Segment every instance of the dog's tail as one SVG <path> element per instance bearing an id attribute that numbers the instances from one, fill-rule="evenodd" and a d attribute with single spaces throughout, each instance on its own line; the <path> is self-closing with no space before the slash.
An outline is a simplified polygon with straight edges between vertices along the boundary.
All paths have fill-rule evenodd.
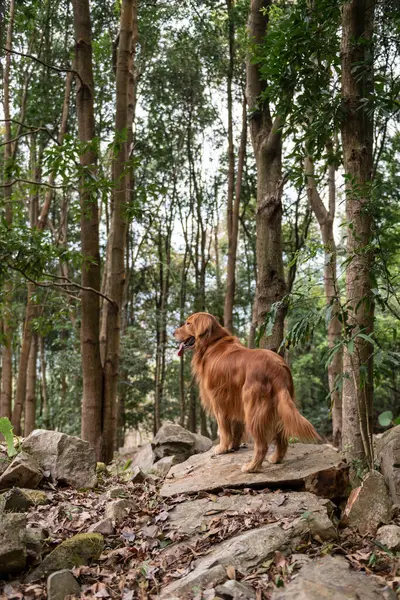
<path id="1" fill-rule="evenodd" d="M 320 441 L 321 439 L 311 423 L 304 417 L 300 414 L 289 392 L 286 388 L 282 388 L 276 393 L 277 401 L 277 409 L 278 415 L 281 421 L 281 425 L 284 436 L 288 439 L 292 436 L 304 441 Z"/>

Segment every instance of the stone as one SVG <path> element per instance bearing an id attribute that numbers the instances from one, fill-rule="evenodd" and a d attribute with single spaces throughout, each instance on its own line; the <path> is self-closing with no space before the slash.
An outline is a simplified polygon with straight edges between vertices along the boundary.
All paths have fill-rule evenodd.
<path id="1" fill-rule="evenodd" d="M 10 463 L 10 460 L 7 453 L 6 449 L 0 446 L 0 477 L 8 467 Z"/>
<path id="2" fill-rule="evenodd" d="M 13 513 L 2 513 L 0 520 L 0 579 L 10 574 L 16 574 L 25 568 L 27 555 L 26 544 L 26 519 L 25 515 Z"/>
<path id="3" fill-rule="evenodd" d="M 142 483 L 146 480 L 146 476 L 138 465 L 134 466 L 130 473 L 129 480 L 131 483 L 138 484 Z"/>
<path id="4" fill-rule="evenodd" d="M 28 556 L 35 562 L 40 562 L 43 550 L 43 546 L 44 540 L 49 536 L 46 530 L 40 527 L 28 526 L 26 530 L 26 544 Z"/>
<path id="5" fill-rule="evenodd" d="M 133 458 L 132 461 L 132 467 L 138 466 L 145 472 L 149 471 L 152 467 L 155 461 L 154 453 L 153 452 L 151 443 L 147 443 L 149 444 L 145 444 Z"/>
<path id="6" fill-rule="evenodd" d="M 160 598 L 169 598 L 173 596 L 184 598 L 191 598 L 205 587 L 218 584 L 227 579 L 226 567 L 231 566 L 238 572 L 244 575 L 252 571 L 265 561 L 274 557 L 277 550 L 285 554 L 297 546 L 308 530 L 306 523 L 299 519 L 284 528 L 277 524 L 271 524 L 245 532 L 233 538 L 227 540 L 213 547 L 211 552 L 195 561 L 193 570 L 187 575 L 165 587 L 161 592 Z"/>
<path id="7" fill-rule="evenodd" d="M 254 589 L 248 585 L 234 580 L 227 580 L 224 584 L 216 586 L 215 591 L 217 595 L 227 600 L 231 599 L 234 600 L 256 600 L 256 595 Z"/>
<path id="8" fill-rule="evenodd" d="M 217 517 L 227 518 L 245 514 L 251 517 L 251 515 L 267 514 L 270 519 L 274 521 L 301 518 L 309 528 L 312 535 L 322 541 L 336 539 L 337 533 L 329 517 L 330 502 L 317 497 L 307 492 L 263 492 L 253 495 L 224 495 L 219 497 L 190 500 L 176 505 L 169 513 L 169 527 L 181 535 L 192 536 L 198 533 L 206 533 Z"/>
<path id="9" fill-rule="evenodd" d="M 346 505 L 343 518 L 344 523 L 357 530 L 362 535 L 369 533 L 375 534 L 379 525 L 389 523 L 392 511 L 392 505 L 390 496 L 383 475 L 376 471 L 371 471 L 366 475 L 361 486 L 352 491 Z"/>
<path id="10" fill-rule="evenodd" d="M 388 549 L 394 551 L 400 551 L 400 527 L 392 524 L 383 526 L 378 529 L 376 537 L 376 541 L 383 545 Z"/>
<path id="11" fill-rule="evenodd" d="M 137 511 L 138 509 L 136 503 L 131 500 L 125 499 L 119 499 L 111 502 L 106 506 L 105 513 L 105 519 L 110 519 L 114 525 L 122 523 L 128 516 L 131 511 Z"/>
<path id="12" fill-rule="evenodd" d="M 104 546 L 104 540 L 102 535 L 98 533 L 80 533 L 64 541 L 49 554 L 44 559 L 35 570 L 26 577 L 25 582 L 28 583 L 37 580 L 54 572 L 64 569 L 71 569 L 77 566 L 88 565 L 91 561 L 99 558 Z"/>
<path id="13" fill-rule="evenodd" d="M 40 430 L 35 430 L 23 441 L 22 449 L 36 459 L 42 469 L 49 472 L 54 482 L 65 484 L 78 489 L 83 488 L 93 488 L 97 484 L 95 452 L 87 442 L 77 437 L 54 431 Z"/>
<path id="14" fill-rule="evenodd" d="M 345 599 L 352 600 L 360 599 L 365 600 L 396 600 L 396 593 L 386 587 L 364 573 L 351 570 L 348 562 L 342 557 L 334 557 L 327 555 L 322 558 L 316 559 L 303 567 L 295 578 L 283 589 L 276 589 L 272 595 L 272 600 L 322 600 L 341 600 Z"/>
<path id="15" fill-rule="evenodd" d="M 397 425 L 382 434 L 376 442 L 376 454 L 381 472 L 384 476 L 390 491 L 393 503 L 396 504 L 400 504 L 400 425 Z"/>
<path id="16" fill-rule="evenodd" d="M 237 452 L 213 457 L 213 450 L 206 453 L 192 456 L 184 463 L 172 467 L 161 489 L 161 496 L 166 497 L 187 493 L 194 493 L 202 491 L 213 491 L 225 488 L 262 487 L 273 489 L 284 487 L 289 487 L 297 489 L 305 489 L 326 498 L 338 498 L 346 496 L 348 485 L 348 468 L 342 461 L 340 454 L 330 446 L 322 445 L 295 443 L 289 448 L 288 453 L 282 463 L 272 465 L 266 462 L 261 473 L 243 473 L 240 466 L 249 461 L 252 454 L 252 448 L 243 448 Z"/>
<path id="17" fill-rule="evenodd" d="M 118 498 L 125 497 L 127 493 L 127 491 L 125 487 L 114 487 L 116 488 L 112 488 L 106 492 L 105 497 L 107 499 L 114 499 Z"/>
<path id="18" fill-rule="evenodd" d="M 12 489 L 2 493 L 0 496 L 0 514 L 2 511 L 17 512 L 25 512 L 34 504 L 20 489 L 16 488 L 12 488 Z"/>
<path id="19" fill-rule="evenodd" d="M 90 526 L 88 531 L 102 534 L 104 536 L 113 535 L 115 531 L 112 521 L 110 518 L 105 518 Z"/>
<path id="20" fill-rule="evenodd" d="M 24 495 L 36 506 L 46 505 L 50 503 L 50 499 L 49 495 L 45 491 L 41 490 L 21 489 Z"/>
<path id="21" fill-rule="evenodd" d="M 43 477 L 43 473 L 36 459 L 25 452 L 22 452 L 18 454 L 0 477 L 0 489 L 9 488 L 15 486 L 35 489 L 39 484 Z"/>
<path id="22" fill-rule="evenodd" d="M 76 596 L 80 597 L 81 592 L 79 583 L 70 571 L 65 569 L 52 573 L 48 578 L 47 583 L 47 600 L 64 600 L 66 596 Z"/>
<path id="23" fill-rule="evenodd" d="M 165 422 L 159 430 L 151 443 L 156 461 L 167 456 L 175 456 L 175 463 L 181 463 L 191 456 L 197 454 L 207 451 L 212 447 L 212 441 L 204 436 L 190 432 L 178 424 L 170 422 Z"/>
<path id="24" fill-rule="evenodd" d="M 167 456 L 157 461 L 152 468 L 152 472 L 161 477 L 166 477 L 171 468 L 175 464 L 177 464 L 175 455 Z"/>

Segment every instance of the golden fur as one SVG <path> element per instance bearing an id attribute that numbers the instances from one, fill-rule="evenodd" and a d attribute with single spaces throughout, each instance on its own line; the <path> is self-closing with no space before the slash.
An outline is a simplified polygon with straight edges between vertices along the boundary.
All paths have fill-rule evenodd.
<path id="1" fill-rule="evenodd" d="M 220 442 L 215 449 L 216 455 L 239 449 L 246 428 L 254 440 L 254 459 L 241 469 L 253 473 L 259 470 L 267 453 L 269 444 L 275 439 L 276 449 L 269 459 L 269 463 L 279 463 L 286 454 L 290 435 L 305 440 L 320 439 L 313 426 L 299 413 L 294 402 L 294 387 L 289 367 L 279 355 L 269 350 L 246 348 L 208 313 L 195 313 L 188 318 L 184 325 L 176 330 L 174 335 L 177 340 L 187 344 L 187 348 L 193 348 L 192 370 L 199 384 L 201 400 L 205 409 L 214 415 L 218 423 Z"/>

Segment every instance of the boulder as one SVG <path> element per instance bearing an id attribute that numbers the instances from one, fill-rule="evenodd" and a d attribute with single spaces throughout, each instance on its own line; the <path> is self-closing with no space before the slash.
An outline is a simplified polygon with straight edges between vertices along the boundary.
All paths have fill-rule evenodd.
<path id="1" fill-rule="evenodd" d="M 106 506 L 105 513 L 105 519 L 110 519 L 113 525 L 120 524 L 128 517 L 129 513 L 138 510 L 136 503 L 131 500 L 125 499 L 120 499 L 111 502 Z"/>
<path id="2" fill-rule="evenodd" d="M 376 442 L 376 453 L 380 468 L 380 470 L 384 476 L 390 491 L 393 503 L 396 504 L 400 504 L 400 424 L 383 433 Z"/>
<path id="3" fill-rule="evenodd" d="M 278 550 L 283 553 L 287 552 L 296 547 L 308 530 L 307 526 L 303 520 L 299 519 L 289 526 L 282 527 L 277 524 L 271 524 L 245 532 L 233 538 L 214 546 L 211 552 L 195 561 L 193 570 L 187 575 L 177 581 L 173 581 L 161 591 L 160 598 L 168 598 L 175 597 L 188 599 L 194 597 L 200 590 L 212 585 L 217 585 L 227 579 L 226 567 L 231 566 L 238 572 L 245 575 L 252 571 L 269 558 L 273 558 Z"/>
<path id="4" fill-rule="evenodd" d="M 256 595 L 254 589 L 247 584 L 242 583 L 234 580 L 228 580 L 223 584 L 216 587 L 215 591 L 218 597 L 228 600 L 256 600 Z"/>
<path id="5" fill-rule="evenodd" d="M 88 531 L 102 534 L 104 536 L 113 535 L 115 531 L 112 521 L 110 518 L 105 518 L 90 526 Z"/>
<path id="6" fill-rule="evenodd" d="M 212 446 L 212 441 L 205 437 L 199 434 L 193 434 L 179 425 L 171 422 L 165 422 L 159 430 L 151 443 L 155 458 L 159 460 L 167 456 L 175 456 L 175 461 L 180 463 L 184 461 L 192 455 L 201 453 L 209 450 Z"/>
<path id="7" fill-rule="evenodd" d="M 169 524 L 171 529 L 182 535 L 192 536 L 198 533 L 206 533 L 219 517 L 224 519 L 233 518 L 244 514 L 248 517 L 264 514 L 274 521 L 301 518 L 308 527 L 312 535 L 322 541 L 331 540 L 337 537 L 336 530 L 328 515 L 332 504 L 307 492 L 261 492 L 255 495 L 224 495 L 219 497 L 190 500 L 177 504 L 169 514 Z"/>
<path id="8" fill-rule="evenodd" d="M 43 551 L 44 540 L 48 537 L 48 532 L 41 527 L 37 527 L 28 525 L 26 532 L 26 544 L 28 556 L 36 563 L 40 561 Z"/>
<path id="9" fill-rule="evenodd" d="M 133 458 L 132 461 L 132 467 L 138 466 L 145 472 L 149 471 L 152 467 L 156 459 L 155 459 L 151 443 L 147 443 L 149 444 L 145 444 Z"/>
<path id="10" fill-rule="evenodd" d="M 275 590 L 272 595 L 272 600 L 322 600 L 334 600 L 363 598 L 361 600 L 396 600 L 396 594 L 385 586 L 376 582 L 373 578 L 368 576 L 364 573 L 351 570 L 348 562 L 342 557 L 332 557 L 328 555 L 322 558 L 316 559 L 302 568 L 297 576 L 282 590 Z"/>
<path id="11" fill-rule="evenodd" d="M 105 497 L 107 500 L 111 499 L 122 498 L 126 496 L 127 492 L 126 488 L 124 487 L 116 487 L 110 489 L 106 492 Z"/>
<path id="12" fill-rule="evenodd" d="M 26 498 L 32 502 L 34 506 L 39 506 L 46 505 L 50 503 L 50 499 L 49 494 L 42 490 L 21 489 Z"/>
<path id="13" fill-rule="evenodd" d="M 129 480 L 131 483 L 138 484 L 142 483 L 146 480 L 146 476 L 140 467 L 136 465 L 137 466 L 134 466 L 130 473 Z"/>
<path id="14" fill-rule="evenodd" d="M 376 541 L 383 545 L 388 549 L 392 551 L 400 551 L 400 527 L 396 525 L 392 524 L 383 526 L 378 529 L 376 537 Z"/>
<path id="15" fill-rule="evenodd" d="M 20 489 L 16 488 L 12 488 L 12 489 L 2 493 L 0 496 L 0 514 L 2 511 L 15 512 L 25 512 L 34 504 Z"/>
<path id="16" fill-rule="evenodd" d="M 26 518 L 23 514 L 3 513 L 0 518 L 0 579 L 10 574 L 14 574 L 19 572 L 25 568 L 27 555 L 26 544 Z"/>
<path id="17" fill-rule="evenodd" d="M 42 469 L 49 472 L 54 482 L 58 482 L 76 488 L 93 488 L 97 484 L 95 452 L 85 440 L 59 432 L 42 430 L 34 430 L 23 442 L 22 449 L 36 459 Z"/>
<path id="18" fill-rule="evenodd" d="M 352 491 L 348 500 L 344 513 L 343 522 L 348 525 L 358 530 L 360 534 L 370 533 L 375 534 L 379 525 L 389 523 L 392 512 L 392 505 L 390 495 L 383 476 L 376 471 L 371 471 L 366 476 L 361 486 Z"/>
<path id="19" fill-rule="evenodd" d="M 168 473 L 173 465 L 177 464 L 175 455 L 167 456 L 161 459 L 154 464 L 152 471 L 157 475 L 161 477 L 166 477 Z"/>
<path id="20" fill-rule="evenodd" d="M 1 446 L 0 447 L 0 477 L 8 467 L 10 463 L 10 460 L 7 453 L 6 449 Z"/>
<path id="21" fill-rule="evenodd" d="M 180 494 L 219 490 L 224 488 L 263 487 L 273 489 L 288 487 L 310 491 L 326 498 L 336 498 L 345 496 L 348 489 L 348 468 L 342 461 L 340 454 L 333 447 L 326 445 L 304 444 L 296 443 L 290 447 L 284 461 L 280 464 L 271 465 L 266 460 L 261 473 L 243 473 L 240 466 L 249 461 L 252 455 L 252 448 L 244 448 L 236 452 L 214 457 L 213 450 L 206 453 L 192 456 L 184 463 L 172 467 L 160 492 L 162 496 L 169 497 Z"/>
<path id="22" fill-rule="evenodd" d="M 47 584 L 47 600 L 64 600 L 66 596 L 75 596 L 80 597 L 81 592 L 79 584 L 71 572 L 71 571 L 65 569 L 53 573 L 48 577 Z"/>
<path id="23" fill-rule="evenodd" d="M 99 558 L 104 546 L 103 536 L 98 533 L 80 533 L 64 541 L 49 554 L 44 559 L 37 568 L 26 577 L 25 581 L 28 583 L 37 580 L 54 572 L 64 569 L 71 569 L 77 566 L 88 565 L 91 561 Z"/>
<path id="24" fill-rule="evenodd" d="M 17 455 L 0 477 L 0 489 L 9 488 L 15 486 L 35 489 L 37 487 L 43 478 L 43 473 L 36 458 L 24 452 Z"/>

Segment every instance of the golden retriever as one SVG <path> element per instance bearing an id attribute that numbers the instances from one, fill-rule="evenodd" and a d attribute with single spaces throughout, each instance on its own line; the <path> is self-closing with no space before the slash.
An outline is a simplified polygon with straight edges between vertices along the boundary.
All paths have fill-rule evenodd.
<path id="1" fill-rule="evenodd" d="M 195 313 L 188 318 L 184 324 L 174 332 L 174 336 L 180 343 L 178 356 L 185 350 L 193 349 L 192 370 L 199 384 L 201 401 L 205 409 L 214 415 L 218 423 L 220 442 L 215 448 L 215 454 L 222 454 L 239 449 L 246 428 L 254 440 L 254 455 L 252 461 L 241 468 L 246 472 L 258 472 L 268 451 L 268 445 L 275 439 L 276 450 L 269 458 L 269 463 L 279 463 L 287 452 L 289 436 L 294 436 L 303 440 L 315 440 L 320 439 L 314 428 L 299 412 L 294 402 L 294 387 L 289 367 L 279 355 L 269 350 L 261 349 L 248 349 L 218 323 L 215 317 L 207 313 Z"/>

